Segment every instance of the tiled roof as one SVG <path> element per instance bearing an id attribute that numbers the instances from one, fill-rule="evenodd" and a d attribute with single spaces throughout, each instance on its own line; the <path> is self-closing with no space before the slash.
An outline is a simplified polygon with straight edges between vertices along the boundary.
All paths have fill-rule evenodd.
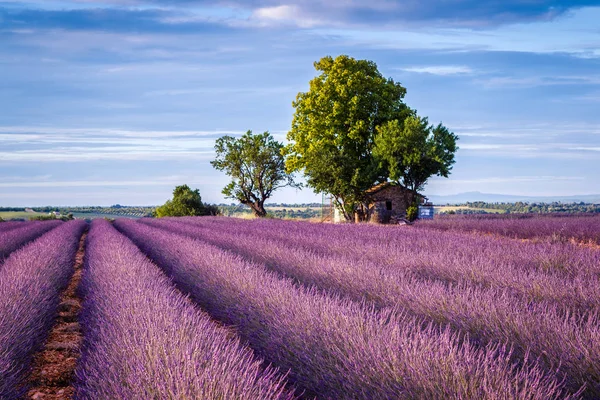
<path id="1" fill-rule="evenodd" d="M 366 194 L 371 195 L 372 195 L 386 188 L 391 187 L 395 187 L 399 189 L 397 190 L 403 191 L 407 190 L 406 188 L 401 185 L 394 184 L 390 182 L 384 182 L 376 185 L 365 191 Z M 422 194 L 418 193 L 419 196 L 423 196 Z"/>
<path id="2" fill-rule="evenodd" d="M 394 185 L 393 185 L 389 182 L 384 182 L 374 186 L 367 190 L 366 191 L 367 194 L 373 194 L 381 190 L 391 186 L 396 186 Z"/>

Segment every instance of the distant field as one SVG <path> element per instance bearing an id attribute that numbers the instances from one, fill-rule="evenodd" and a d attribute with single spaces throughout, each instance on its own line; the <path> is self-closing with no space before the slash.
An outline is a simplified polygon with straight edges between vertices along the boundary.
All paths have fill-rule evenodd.
<path id="1" fill-rule="evenodd" d="M 49 215 L 46 213 L 36 212 L 14 211 L 2 211 L 0 214 L 0 218 L 5 220 L 18 219 L 22 219 L 27 220 L 31 217 Z M 140 218 L 139 216 L 118 214 L 102 213 L 73 213 L 73 216 L 78 219 L 87 219 L 106 218 L 110 218 L 114 219 L 119 218 Z"/>
<path id="2" fill-rule="evenodd" d="M 35 212 L 15 211 L 1 211 L 0 214 L 0 218 L 5 219 L 3 220 L 16 219 L 27 219 L 34 216 L 48 215 L 44 213 Z"/>
<path id="3" fill-rule="evenodd" d="M 307 209 L 314 210 L 321 210 L 321 207 L 294 207 L 274 206 L 265 206 L 265 209 L 268 211 L 284 210 L 295 211 L 303 211 Z"/>
<path id="4" fill-rule="evenodd" d="M 484 212 L 491 213 L 504 213 L 504 210 L 498 209 L 479 208 L 464 206 L 436 206 L 435 208 L 434 206 L 435 213 L 446 212 L 461 210 L 486 211 Z"/>
<path id="5" fill-rule="evenodd" d="M 108 218 L 112 219 L 123 218 L 134 218 L 132 219 L 142 218 L 139 216 L 133 216 L 120 214 L 98 213 L 73 213 L 73 216 L 78 219 L 87 219 Z"/>

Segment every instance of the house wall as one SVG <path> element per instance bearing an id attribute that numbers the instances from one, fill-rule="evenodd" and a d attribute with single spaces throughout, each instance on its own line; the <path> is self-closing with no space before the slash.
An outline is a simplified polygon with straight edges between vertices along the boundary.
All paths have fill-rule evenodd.
<path id="1" fill-rule="evenodd" d="M 404 190 L 397 186 L 391 186 L 382 189 L 375 193 L 371 196 L 373 200 L 369 207 L 369 209 L 371 216 L 371 222 L 376 223 L 388 223 L 392 217 L 405 217 L 408 206 L 404 196 Z M 392 211 L 387 210 L 386 204 L 387 200 L 392 202 Z"/>
<path id="2" fill-rule="evenodd" d="M 341 223 L 346 222 L 345 218 L 337 207 L 334 208 L 334 213 L 333 222 L 336 223 Z"/>
<path id="3" fill-rule="evenodd" d="M 408 205 L 405 199 L 405 189 L 398 186 L 389 186 L 381 189 L 370 195 L 372 200 L 369 206 L 370 223 L 389 223 L 392 218 L 405 218 Z M 342 223 L 347 222 L 342 213 L 337 207 L 334 207 L 333 223 Z M 392 211 L 387 210 L 386 204 L 387 200 L 392 202 Z"/>

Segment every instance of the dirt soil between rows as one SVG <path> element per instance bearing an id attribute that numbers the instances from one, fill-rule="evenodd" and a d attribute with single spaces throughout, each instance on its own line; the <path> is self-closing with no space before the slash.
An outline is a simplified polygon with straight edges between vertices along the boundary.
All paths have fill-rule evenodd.
<path id="1" fill-rule="evenodd" d="M 27 394 L 26 399 L 46 400 L 55 399 L 72 399 L 74 394 L 73 381 L 75 367 L 80 354 L 80 347 L 82 340 L 82 336 L 78 318 L 81 308 L 81 300 L 77 294 L 77 289 L 80 283 L 84 259 L 86 233 L 84 233 L 80 241 L 74 264 L 74 273 L 68 286 L 61 295 L 58 316 L 43 349 L 34 356 L 33 369 L 29 380 L 31 387 Z"/>

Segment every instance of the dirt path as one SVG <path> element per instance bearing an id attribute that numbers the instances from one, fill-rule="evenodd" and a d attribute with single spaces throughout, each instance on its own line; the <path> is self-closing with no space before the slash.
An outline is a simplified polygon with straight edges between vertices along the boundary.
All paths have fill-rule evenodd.
<path id="1" fill-rule="evenodd" d="M 81 280 L 82 271 L 85 249 L 85 239 L 88 233 L 84 233 L 80 241 L 78 251 L 76 255 L 74 267 L 75 271 L 67 288 L 61 295 L 61 300 L 59 308 L 59 315 L 42 350 L 34 357 L 32 374 L 30 378 L 31 388 L 27 394 L 26 399 L 71 399 L 75 393 L 72 385 L 74 371 L 79 354 L 82 337 L 78 317 L 81 307 L 81 300 L 77 295 L 77 289 Z"/>

